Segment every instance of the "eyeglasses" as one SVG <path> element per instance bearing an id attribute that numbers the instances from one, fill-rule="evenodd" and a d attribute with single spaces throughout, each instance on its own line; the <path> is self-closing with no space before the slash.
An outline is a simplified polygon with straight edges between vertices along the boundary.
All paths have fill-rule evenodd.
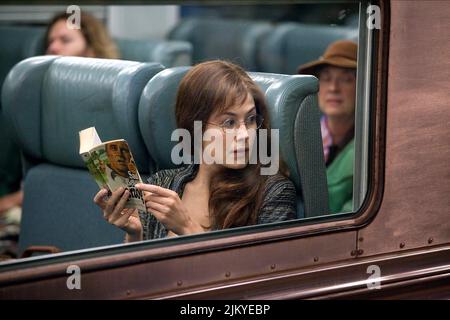
<path id="1" fill-rule="evenodd" d="M 343 76 L 339 77 L 333 77 L 327 74 L 319 74 L 318 78 L 321 85 L 328 85 L 335 81 L 336 79 L 337 84 L 342 86 L 343 85 L 353 85 L 355 82 L 356 76 L 350 75 Z"/>
<path id="2" fill-rule="evenodd" d="M 222 123 L 218 124 L 209 122 L 206 123 L 220 127 L 223 131 L 228 130 L 238 130 L 243 122 L 247 129 L 258 129 L 262 126 L 264 119 L 261 115 L 257 114 L 255 115 L 251 115 L 246 118 L 242 123 L 242 121 L 238 121 L 232 118 L 225 119 Z"/>

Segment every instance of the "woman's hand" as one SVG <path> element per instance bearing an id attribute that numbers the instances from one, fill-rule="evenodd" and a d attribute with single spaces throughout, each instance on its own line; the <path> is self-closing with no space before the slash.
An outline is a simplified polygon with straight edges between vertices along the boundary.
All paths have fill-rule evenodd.
<path id="1" fill-rule="evenodd" d="M 154 185 L 146 184 L 136 184 L 136 188 L 144 192 L 144 199 L 147 211 L 152 213 L 158 221 L 159 221 L 169 230 L 178 235 L 182 235 L 205 232 L 201 225 L 192 220 L 186 208 L 176 192 L 171 190 Z"/>
<path id="2" fill-rule="evenodd" d="M 23 194 L 23 193 L 20 189 L 19 191 L 0 197 L 0 213 L 6 212 L 8 210 L 14 207 L 18 206 L 22 206 Z"/>
<path id="3" fill-rule="evenodd" d="M 136 208 L 124 208 L 130 193 L 122 187 L 111 193 L 111 198 L 106 199 L 109 190 L 102 189 L 94 196 L 94 202 L 102 209 L 104 218 L 110 223 L 125 231 L 127 234 L 126 240 L 129 242 L 142 240 L 142 225 Z"/>

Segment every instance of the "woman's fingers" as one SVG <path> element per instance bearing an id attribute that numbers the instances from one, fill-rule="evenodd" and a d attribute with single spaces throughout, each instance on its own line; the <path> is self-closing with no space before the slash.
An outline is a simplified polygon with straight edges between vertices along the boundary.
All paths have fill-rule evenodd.
<path id="1" fill-rule="evenodd" d="M 121 214 L 123 214 L 121 215 L 127 214 L 131 212 L 132 214 L 136 209 L 134 208 L 127 208 L 123 209 L 123 210 Z"/>
<path id="2" fill-rule="evenodd" d="M 105 199 L 108 193 L 108 190 L 106 189 L 101 189 L 94 197 L 93 201 L 103 210 L 106 208 L 107 202 Z"/>
<path id="3" fill-rule="evenodd" d="M 111 224 L 123 230 L 127 233 L 127 241 L 136 241 L 142 238 L 142 226 L 139 215 L 137 213 L 137 209 L 133 208 L 124 208 L 127 202 L 131 192 L 122 187 L 111 193 L 105 189 L 100 190 L 94 197 L 94 202 L 102 208 L 104 218 Z M 105 200 L 105 196 L 110 194 L 109 200 Z"/>
<path id="4" fill-rule="evenodd" d="M 151 214 L 160 222 L 165 225 L 166 229 L 167 227 L 167 225 L 165 223 L 167 222 L 165 216 L 166 218 L 166 214 L 157 210 L 158 209 L 153 208 L 149 210 L 151 210 Z"/>
<path id="5" fill-rule="evenodd" d="M 157 186 L 146 184 L 137 184 L 136 187 L 144 192 L 144 199 L 147 210 L 153 214 L 157 220 L 163 224 L 166 228 L 171 230 L 177 234 L 181 234 L 187 227 L 190 223 L 190 219 L 186 209 L 183 205 L 178 195 L 175 191 Z"/>
<path id="6" fill-rule="evenodd" d="M 122 212 L 124 209 L 127 201 L 129 197 L 129 190 L 125 190 L 120 198 L 117 203 L 109 218 L 110 222 L 113 221 L 117 220 L 122 214 Z"/>
<path id="7" fill-rule="evenodd" d="M 117 227 L 123 228 L 127 227 L 130 218 L 134 213 L 136 210 L 137 209 L 129 208 L 132 210 L 124 210 L 120 216 L 115 222 L 114 220 L 114 225 L 119 226 Z"/>
<path id="8" fill-rule="evenodd" d="M 149 193 L 145 193 L 144 196 L 144 202 L 151 202 L 158 203 L 162 205 L 166 205 L 169 206 L 173 205 L 175 201 L 173 197 L 166 197 L 160 196 L 156 194 Z"/>
<path id="9" fill-rule="evenodd" d="M 165 205 L 154 202 L 148 201 L 149 202 L 145 202 L 146 207 L 149 211 L 150 209 L 153 213 L 153 211 L 157 211 L 164 214 L 168 212 L 168 208 Z"/>
<path id="10" fill-rule="evenodd" d="M 110 198 L 107 202 L 105 209 L 105 214 L 108 216 L 112 213 L 115 207 L 117 202 L 121 197 L 123 194 L 125 190 L 123 187 L 121 187 L 119 188 L 113 192 Z"/>
<path id="11" fill-rule="evenodd" d="M 175 192 L 169 189 L 163 188 L 159 186 L 149 184 L 145 184 L 139 183 L 140 184 L 136 184 L 136 188 L 140 189 L 138 190 L 146 191 L 152 193 L 154 193 L 160 196 L 167 197 L 174 196 Z"/>

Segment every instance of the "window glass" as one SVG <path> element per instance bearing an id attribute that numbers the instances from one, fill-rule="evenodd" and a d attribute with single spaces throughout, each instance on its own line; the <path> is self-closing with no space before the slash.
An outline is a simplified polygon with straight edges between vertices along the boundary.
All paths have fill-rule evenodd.
<path id="1" fill-rule="evenodd" d="M 344 1 L 337 3 L 315 3 L 230 5 L 200 4 L 196 5 L 82 6 L 80 11 L 89 13 L 101 23 L 115 45 L 115 49 L 106 50 L 105 57 L 147 62 L 154 60 L 168 67 L 191 65 L 217 59 L 230 61 L 248 71 L 264 95 L 270 77 L 263 74 L 296 75 L 312 75 L 318 78 L 319 90 L 317 99 L 307 95 L 298 102 L 298 107 L 316 103 L 319 109 L 315 124 L 310 126 L 316 131 L 315 141 L 320 143 L 320 156 L 308 172 L 292 172 L 293 161 L 302 162 L 301 153 L 278 154 L 282 161 L 277 166 L 279 177 L 253 182 L 254 176 L 244 179 L 246 163 L 251 163 L 250 149 L 264 139 L 259 130 L 268 128 L 270 102 L 264 107 L 255 89 L 246 83 L 247 93 L 243 94 L 234 87 L 229 96 L 217 97 L 222 104 L 202 118 L 203 125 L 213 129 L 211 135 L 225 140 L 229 133 L 234 152 L 230 152 L 236 162 L 241 156 L 245 165 L 237 164 L 226 167 L 234 172 L 242 172 L 241 177 L 221 175 L 226 181 L 215 181 L 214 187 L 204 188 L 204 181 L 195 178 L 205 173 L 197 163 L 184 170 L 168 171 L 154 175 L 158 168 L 168 169 L 156 161 L 152 170 L 143 170 L 142 181 L 158 185 L 160 189 L 142 188 L 144 195 L 151 193 L 153 216 L 126 212 L 104 221 L 117 225 L 129 233 L 125 240 L 163 240 L 162 245 L 185 240 L 173 237 L 208 232 L 197 237 L 201 239 L 222 234 L 227 236 L 244 232 L 256 232 L 279 222 L 287 226 L 302 222 L 314 223 L 314 219 L 340 219 L 358 211 L 367 191 L 368 132 L 369 120 L 368 115 L 371 60 L 371 32 L 366 27 L 367 3 L 358 1 Z M 1 47 L 8 41 L 8 28 L 26 28 L 38 31 L 38 40 L 23 39 L 37 45 L 23 59 L 36 54 L 73 55 L 102 58 L 77 29 L 63 34 L 68 28 L 64 21 L 61 25 L 62 31 L 45 32 L 48 23 L 55 15 L 69 8 L 61 6 L 4 6 L 0 15 L 0 29 L 5 29 Z M 20 204 L 2 211 L 0 253 L 6 258 L 19 258 L 25 253 L 19 242 L 33 236 L 20 234 L 20 217 L 26 220 L 35 195 L 25 193 L 25 202 L 29 201 L 20 214 Z M 317 193 L 317 186 L 301 190 L 301 185 L 295 183 L 295 175 L 314 180 L 314 175 L 321 175 L 325 182 L 325 198 Z M 281 150 L 298 138 L 281 136 L 279 131 L 270 135 L 277 143 L 264 146 Z M 227 143 L 222 150 L 214 144 L 214 159 L 226 159 Z M 142 52 L 142 46 L 150 46 L 159 44 L 159 51 L 150 57 L 147 51 Z M 71 248 L 78 250 L 93 248 L 85 238 L 82 244 L 74 244 Z M 316 212 L 309 198 L 321 197 L 322 205 Z M 8 66 L 5 58 L 2 68 L 2 83 L 13 64 Z M 215 202 L 211 203 L 203 190 L 214 191 Z M 193 109 L 178 116 L 191 121 Z M 18 183 L 14 190 L 5 190 L 3 197 L 19 191 Z M 56 253 L 60 248 L 55 243 L 54 247 L 43 253 Z M 12 149 L 7 159 L 15 159 L 18 151 Z M 104 208 L 109 197 L 106 193 L 101 195 Z M 36 242 L 35 245 L 54 246 L 50 239 L 47 243 Z M 124 232 L 120 241 L 114 240 L 106 245 L 122 244 Z M 205 150 L 212 146 L 212 139 L 202 145 Z M 49 235 L 56 226 L 54 221 L 47 228 Z M 166 43 L 178 41 L 178 46 L 165 47 Z M 191 44 L 191 50 L 184 51 L 183 43 Z M 165 142 L 159 140 L 157 148 L 164 149 Z M 102 218 L 102 209 L 95 207 L 97 215 Z M 70 22 L 76 25 L 77 19 L 72 15 Z M 39 250 L 30 254 L 36 255 L 42 254 Z M 194 105 L 193 99 L 184 103 Z M 174 210 L 175 217 L 167 217 Z M 202 87 L 212 84 L 207 80 Z M 65 206 L 54 206 L 56 211 Z M 45 33 L 49 37 L 42 42 Z M 239 191 L 233 196 L 233 188 Z M 185 222 L 190 213 L 192 219 Z M 71 14 L 77 11 L 72 7 Z"/>

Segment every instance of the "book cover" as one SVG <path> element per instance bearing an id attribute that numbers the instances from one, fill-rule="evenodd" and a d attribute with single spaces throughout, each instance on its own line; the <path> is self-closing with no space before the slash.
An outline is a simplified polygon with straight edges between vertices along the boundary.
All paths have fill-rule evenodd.
<path id="1" fill-rule="evenodd" d="M 128 144 L 125 140 L 121 139 L 102 142 L 93 126 L 79 132 L 80 140 L 80 154 L 94 180 L 100 188 L 105 188 L 112 192 L 122 187 L 130 191 L 130 195 L 125 208 L 135 208 L 145 211 L 146 209 L 144 204 L 142 192 L 134 187 L 138 183 L 143 183 L 138 171 L 133 157 Z"/>

